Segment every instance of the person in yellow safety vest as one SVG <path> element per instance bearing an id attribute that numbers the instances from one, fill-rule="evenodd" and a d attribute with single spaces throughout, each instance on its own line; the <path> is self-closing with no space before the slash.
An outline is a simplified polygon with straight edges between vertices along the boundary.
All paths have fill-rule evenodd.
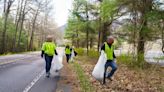
<path id="1" fill-rule="evenodd" d="M 65 50 L 65 52 L 67 63 L 69 63 L 69 60 L 71 56 L 72 48 L 68 45 L 66 45 Z"/>
<path id="2" fill-rule="evenodd" d="M 114 38 L 110 36 L 110 37 L 107 38 L 107 42 L 105 42 L 103 46 L 101 48 L 102 51 L 103 49 L 107 56 L 107 61 L 105 65 L 105 70 L 104 75 L 103 84 L 107 84 L 106 83 L 105 79 L 107 78 L 112 81 L 112 78 L 111 78 L 117 69 L 117 66 L 115 62 L 114 63 L 114 59 L 116 59 L 116 57 L 114 53 L 114 48 L 113 44 L 114 42 Z M 110 66 L 112 69 L 110 73 L 105 73 L 107 72 L 107 68 Z"/>
<path id="3" fill-rule="evenodd" d="M 50 75 L 51 64 L 54 54 L 57 55 L 56 46 L 54 42 L 52 42 L 53 38 L 52 36 L 47 36 L 47 41 L 43 43 L 42 47 L 42 51 L 41 55 L 42 59 L 44 56 L 46 63 L 46 68 L 45 66 L 46 72 L 46 77 L 48 77 L 49 79 Z"/>

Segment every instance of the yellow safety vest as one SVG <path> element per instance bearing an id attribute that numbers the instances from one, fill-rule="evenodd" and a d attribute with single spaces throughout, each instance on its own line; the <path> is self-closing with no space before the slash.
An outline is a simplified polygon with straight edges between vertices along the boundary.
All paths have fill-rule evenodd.
<path id="1" fill-rule="evenodd" d="M 105 41 L 105 52 L 107 55 L 107 60 L 113 60 L 114 59 L 113 55 L 114 47 L 115 46 L 111 45 L 111 49 Z"/>
<path id="2" fill-rule="evenodd" d="M 53 42 L 44 42 L 42 48 L 42 49 L 44 52 L 46 54 L 50 56 L 53 56 L 55 54 L 56 46 Z"/>
<path id="3" fill-rule="evenodd" d="M 65 50 L 65 54 L 71 54 L 71 52 L 70 48 L 66 48 Z"/>

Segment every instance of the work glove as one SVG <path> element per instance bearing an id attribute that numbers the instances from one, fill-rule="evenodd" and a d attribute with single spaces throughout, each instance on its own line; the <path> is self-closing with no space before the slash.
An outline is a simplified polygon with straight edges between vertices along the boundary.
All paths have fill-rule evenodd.
<path id="1" fill-rule="evenodd" d="M 43 58 L 43 54 L 41 54 L 42 59 Z"/>
<path id="2" fill-rule="evenodd" d="M 55 49 L 55 55 L 58 55 L 57 51 Z"/>

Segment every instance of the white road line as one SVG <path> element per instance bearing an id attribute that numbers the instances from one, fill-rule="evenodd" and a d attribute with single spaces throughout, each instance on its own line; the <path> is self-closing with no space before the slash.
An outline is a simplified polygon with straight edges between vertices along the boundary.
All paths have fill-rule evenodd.
<path id="1" fill-rule="evenodd" d="M 44 73 L 44 71 L 43 71 L 35 78 L 34 78 L 32 82 L 28 85 L 27 85 L 23 91 L 24 92 L 29 92 L 29 91 L 36 83 L 41 77 Z"/>

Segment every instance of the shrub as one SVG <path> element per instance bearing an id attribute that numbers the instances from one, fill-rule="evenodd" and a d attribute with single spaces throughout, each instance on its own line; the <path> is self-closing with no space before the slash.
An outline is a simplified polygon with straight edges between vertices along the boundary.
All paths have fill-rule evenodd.
<path id="1" fill-rule="evenodd" d="M 92 49 L 88 51 L 88 56 L 92 58 L 98 58 L 100 54 L 99 52 L 93 49 Z"/>
<path id="2" fill-rule="evenodd" d="M 150 67 L 148 63 L 147 62 L 143 60 L 143 55 L 141 54 L 139 54 L 137 58 L 136 55 L 134 58 L 132 55 L 128 54 L 124 54 L 118 57 L 117 58 L 117 62 L 120 64 L 124 64 L 130 67 L 140 68 L 144 69 L 142 68 L 146 68 Z"/>
<path id="3" fill-rule="evenodd" d="M 82 48 L 75 48 L 75 51 L 79 54 L 77 55 L 82 55 L 80 56 L 84 55 L 84 49 Z"/>

